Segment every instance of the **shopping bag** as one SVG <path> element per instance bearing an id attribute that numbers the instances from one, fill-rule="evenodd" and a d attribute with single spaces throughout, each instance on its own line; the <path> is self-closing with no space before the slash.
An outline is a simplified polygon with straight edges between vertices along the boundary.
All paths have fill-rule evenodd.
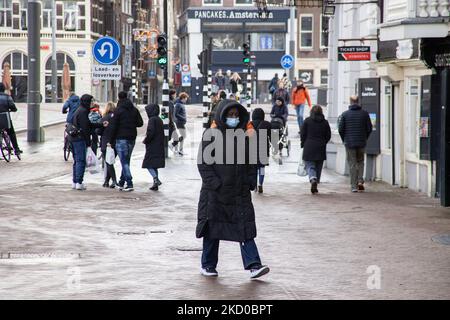
<path id="1" fill-rule="evenodd" d="M 307 176 L 307 172 L 306 171 L 304 162 L 301 160 L 300 160 L 297 171 L 297 175 L 302 177 Z"/>
<path id="2" fill-rule="evenodd" d="M 115 153 L 112 147 L 108 146 L 106 150 L 105 161 L 107 164 L 112 165 L 115 163 Z"/>
<path id="3" fill-rule="evenodd" d="M 98 160 L 96 156 L 91 147 L 89 147 L 87 148 L 86 157 L 86 167 L 88 168 L 97 166 L 98 162 Z"/>

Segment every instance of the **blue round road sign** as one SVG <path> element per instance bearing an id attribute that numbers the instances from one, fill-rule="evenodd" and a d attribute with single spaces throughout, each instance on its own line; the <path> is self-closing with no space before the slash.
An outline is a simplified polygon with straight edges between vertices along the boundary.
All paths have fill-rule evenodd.
<path id="1" fill-rule="evenodd" d="M 282 57 L 280 62 L 282 67 L 285 69 L 289 69 L 293 67 L 294 65 L 294 59 L 292 55 L 287 54 Z"/>
<path id="2" fill-rule="evenodd" d="M 93 48 L 93 53 L 95 60 L 101 64 L 108 65 L 115 63 L 119 58 L 121 54 L 121 49 L 120 45 L 117 40 L 111 37 L 102 37 L 94 43 Z"/>

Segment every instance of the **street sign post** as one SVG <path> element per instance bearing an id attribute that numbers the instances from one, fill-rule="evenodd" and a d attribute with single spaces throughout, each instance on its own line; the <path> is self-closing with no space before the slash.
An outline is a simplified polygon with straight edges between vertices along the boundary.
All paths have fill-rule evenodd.
<path id="1" fill-rule="evenodd" d="M 371 59 L 370 46 L 345 46 L 341 47 L 338 47 L 338 61 L 370 61 Z"/>
<path id="2" fill-rule="evenodd" d="M 183 64 L 182 67 L 182 72 L 190 72 L 190 66 L 187 64 Z"/>
<path id="3" fill-rule="evenodd" d="M 92 70 L 92 79 L 95 80 L 121 80 L 121 65 L 116 65 L 112 66 L 108 65 L 93 65 Z"/>
<path id="4" fill-rule="evenodd" d="M 294 65 L 294 59 L 292 55 L 286 54 L 281 58 L 280 65 L 285 69 L 289 69 L 293 67 Z"/>
<path id="5" fill-rule="evenodd" d="M 93 44 L 92 50 L 95 60 L 99 63 L 103 65 L 110 65 L 115 63 L 119 58 L 121 54 L 121 47 L 117 40 L 111 37 L 102 37 Z"/>

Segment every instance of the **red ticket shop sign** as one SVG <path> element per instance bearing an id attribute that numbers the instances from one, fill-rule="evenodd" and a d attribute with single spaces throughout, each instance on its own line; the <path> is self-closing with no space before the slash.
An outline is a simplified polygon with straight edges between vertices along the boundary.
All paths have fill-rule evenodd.
<path id="1" fill-rule="evenodd" d="M 341 47 L 338 47 L 338 61 L 370 61 L 371 57 L 370 46 L 345 46 Z"/>

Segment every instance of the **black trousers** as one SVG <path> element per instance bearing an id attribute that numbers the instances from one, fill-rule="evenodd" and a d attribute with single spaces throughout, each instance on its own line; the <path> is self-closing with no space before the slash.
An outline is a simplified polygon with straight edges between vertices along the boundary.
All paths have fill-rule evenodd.
<path id="1" fill-rule="evenodd" d="M 112 182 L 116 184 L 117 184 L 115 169 L 114 165 L 109 165 L 111 164 L 106 163 L 105 159 L 106 157 L 106 150 L 104 153 L 102 150 L 102 157 L 104 166 L 106 166 L 105 181 L 104 179 L 105 183 L 109 183 L 110 179 L 112 179 Z M 115 153 L 117 156 L 116 152 Z"/>
<path id="2" fill-rule="evenodd" d="M 6 130 L 10 138 L 12 145 L 16 151 L 17 150 L 19 149 L 19 148 L 17 139 L 16 134 L 12 123 L 11 121 L 10 129 L 8 129 Z"/>

